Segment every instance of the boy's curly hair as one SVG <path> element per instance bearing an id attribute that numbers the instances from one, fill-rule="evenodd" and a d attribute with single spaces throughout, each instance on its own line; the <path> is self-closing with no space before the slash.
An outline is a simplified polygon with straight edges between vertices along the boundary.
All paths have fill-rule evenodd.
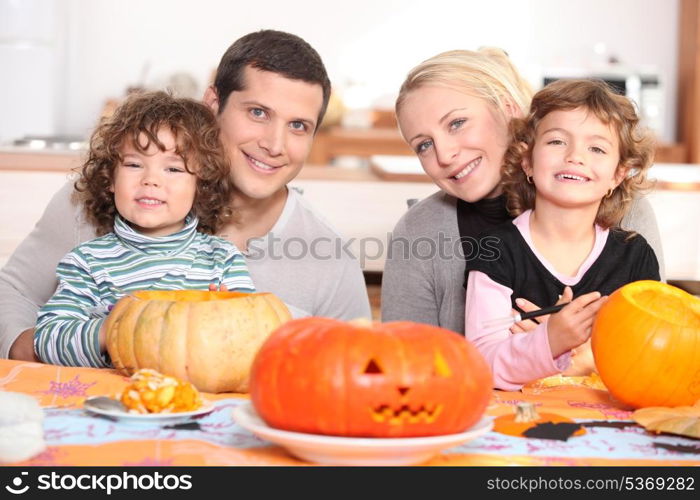
<path id="1" fill-rule="evenodd" d="M 229 162 L 219 138 L 219 128 L 213 112 L 203 104 L 190 99 L 174 97 L 165 92 L 157 91 L 133 94 L 122 103 L 111 117 L 103 119 L 92 134 L 87 159 L 78 170 L 79 177 L 75 184 L 78 198 L 82 201 L 87 219 L 95 225 L 97 234 L 102 235 L 112 231 L 117 211 L 113 194 L 110 190 L 114 182 L 115 169 L 123 160 L 122 154 L 124 143 L 128 142 L 141 153 L 145 153 L 152 143 L 162 151 L 166 148 L 157 136 L 159 129 L 166 126 L 173 133 L 177 146 L 175 152 L 183 158 L 186 170 L 197 177 L 196 189 L 192 212 L 199 217 L 198 230 L 212 234 L 233 216 L 230 207 L 234 187 L 231 179 Z"/>
<path id="2" fill-rule="evenodd" d="M 560 110 L 586 109 L 607 125 L 611 125 L 618 135 L 620 145 L 618 169 L 628 172 L 619 186 L 613 190 L 612 195 L 603 199 L 599 207 L 595 222 L 603 228 L 610 228 L 618 224 L 627 212 L 634 196 L 650 188 L 647 173 L 652 164 L 654 155 L 654 140 L 649 131 L 641 127 L 634 106 L 628 98 L 617 94 L 602 80 L 558 80 L 546 86 L 533 97 L 529 114 L 526 118 L 510 120 L 510 144 L 504 156 L 502 171 L 502 183 L 510 213 L 516 216 L 535 206 L 535 186 L 527 182 L 522 166 L 523 157 L 532 160 L 532 150 L 534 146 L 537 127 L 547 114 Z"/>

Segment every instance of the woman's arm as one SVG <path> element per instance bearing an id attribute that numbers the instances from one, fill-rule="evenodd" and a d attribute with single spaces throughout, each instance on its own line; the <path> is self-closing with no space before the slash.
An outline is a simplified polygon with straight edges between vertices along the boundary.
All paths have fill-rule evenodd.
<path id="1" fill-rule="evenodd" d="M 397 223 L 392 233 L 392 245 L 389 249 L 382 277 L 381 302 L 381 311 L 382 321 L 410 321 L 439 326 L 439 312 L 434 285 L 434 277 L 431 272 L 431 262 L 425 259 L 415 259 L 413 248 L 414 243 L 406 226 L 405 217 Z"/>
<path id="2" fill-rule="evenodd" d="M 662 244 L 657 222 L 656 217 L 651 204 L 645 196 L 641 196 L 633 199 L 630 209 L 626 216 L 622 220 L 620 225 L 623 229 L 636 232 L 642 235 L 652 248 L 658 261 L 660 280 L 665 281 L 665 273 L 664 258 Z"/>

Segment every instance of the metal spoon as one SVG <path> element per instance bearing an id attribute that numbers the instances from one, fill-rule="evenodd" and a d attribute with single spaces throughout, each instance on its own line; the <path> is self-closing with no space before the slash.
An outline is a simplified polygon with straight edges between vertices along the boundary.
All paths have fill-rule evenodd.
<path id="1" fill-rule="evenodd" d="M 92 408 L 100 410 L 109 411 L 114 411 L 126 413 L 127 409 L 125 405 L 119 401 L 115 399 L 105 396 L 95 396 L 86 399 L 84 403 L 84 407 L 88 409 Z"/>

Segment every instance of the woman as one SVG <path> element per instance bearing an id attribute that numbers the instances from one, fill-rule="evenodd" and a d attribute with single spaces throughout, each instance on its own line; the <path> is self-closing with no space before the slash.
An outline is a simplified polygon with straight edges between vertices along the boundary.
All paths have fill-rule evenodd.
<path id="1" fill-rule="evenodd" d="M 488 250 L 488 241 L 477 241 L 476 236 L 484 230 L 510 219 L 501 186 L 501 167 L 508 140 L 508 125 L 511 118 L 526 115 L 533 92 L 501 49 L 486 48 L 475 52 L 462 50 L 439 54 L 421 63 L 411 71 L 402 85 L 396 104 L 396 112 L 400 130 L 404 138 L 417 155 L 425 172 L 441 190 L 412 207 L 399 221 L 393 231 L 394 244 L 385 264 L 382 287 L 382 321 L 407 320 L 440 326 L 464 334 L 465 304 L 464 272 L 466 260 Z M 634 199 L 631 211 L 620 224 L 624 228 L 642 234 L 653 248 L 661 265 L 661 276 L 663 280 L 663 257 L 656 219 L 648 200 Z M 535 305 L 525 302 L 521 307 L 526 310 L 537 309 Z M 396 242 L 405 243 L 403 251 L 397 246 Z"/>

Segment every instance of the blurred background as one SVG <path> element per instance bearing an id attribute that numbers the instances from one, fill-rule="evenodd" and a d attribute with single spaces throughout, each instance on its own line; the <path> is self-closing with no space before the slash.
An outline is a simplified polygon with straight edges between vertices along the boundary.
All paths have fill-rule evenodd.
<path id="1" fill-rule="evenodd" d="M 604 79 L 634 101 L 645 124 L 657 135 L 657 154 L 650 176 L 659 182 L 649 196 L 659 221 L 667 278 L 700 295 L 700 133 L 700 0 L 429 0 L 355 0 L 347 3 L 316 0 L 242 2 L 231 0 L 0 0 L 0 266 L 37 221 L 52 194 L 64 183 L 71 169 L 80 166 L 85 143 L 97 121 L 133 90 L 168 88 L 178 94 L 200 99 L 227 47 L 241 35 L 261 29 L 278 29 L 298 34 L 318 50 L 328 69 L 334 90 L 326 120 L 317 134 L 307 164 L 293 184 L 347 237 L 356 240 L 352 247 L 364 269 L 376 313 L 389 232 L 412 200 L 423 198 L 436 190 L 397 131 L 392 106 L 401 83 L 410 68 L 441 51 L 496 46 L 505 50 L 536 90 L 555 78 L 595 77 Z"/>
<path id="2" fill-rule="evenodd" d="M 319 51 L 327 66 L 335 91 L 347 110 L 346 124 L 359 127 L 368 122 L 367 110 L 390 108 L 402 79 L 413 65 L 441 51 L 490 45 L 504 48 L 537 89 L 550 77 L 603 75 L 623 82 L 633 77 L 631 93 L 640 103 L 644 95 L 647 121 L 664 142 L 676 142 L 679 0 L 502 0 L 480 1 L 356 0 L 348 3 L 317 0 L 249 2 L 209 0 L 0 0 L 0 63 L 4 76 L 0 81 L 0 140 L 6 141 L 29 135 L 87 136 L 104 108 L 133 88 L 175 88 L 183 94 L 200 98 L 226 48 L 237 38 L 250 31 L 266 28 L 280 29 L 300 35 Z"/>

